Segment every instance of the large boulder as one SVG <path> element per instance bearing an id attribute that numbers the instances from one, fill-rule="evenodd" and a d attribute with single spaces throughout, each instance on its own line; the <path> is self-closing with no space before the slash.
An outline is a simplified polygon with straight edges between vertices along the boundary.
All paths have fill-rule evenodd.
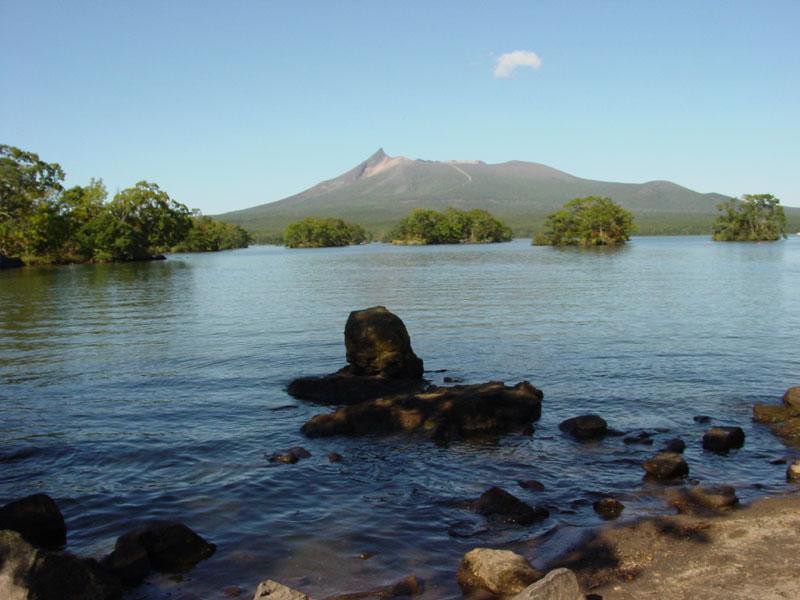
<path id="1" fill-rule="evenodd" d="M 33 545 L 48 549 L 58 549 L 66 545 L 66 525 L 62 514 L 51 497 L 45 494 L 35 494 L 9 503 L 0 508 L 0 529 L 7 529 L 19 532 L 23 538 Z"/>
<path id="2" fill-rule="evenodd" d="M 718 453 L 726 453 L 730 450 L 740 448 L 744 445 L 745 439 L 744 431 L 739 427 L 712 427 L 703 435 L 703 448 Z"/>
<path id="3" fill-rule="evenodd" d="M 402 320 L 383 306 L 375 307 L 351 312 L 345 326 L 346 359 L 355 375 L 380 376 L 393 379 L 420 379 L 423 374 L 423 362 L 414 353 L 411 347 L 409 334 Z"/>
<path id="4" fill-rule="evenodd" d="M 36 548 L 30 544 L 17 532 L 3 529 L 0 533 L 0 597 L 4 600 L 118 600 L 122 595 L 122 587 L 116 579 L 99 566 L 96 561 L 89 559 L 82 559 L 66 552 L 52 552 Z"/>
<path id="5" fill-rule="evenodd" d="M 482 494 L 475 503 L 474 507 L 477 512 L 488 517 L 498 517 L 507 523 L 527 525 L 546 519 L 549 515 L 549 511 L 543 507 L 532 506 L 524 502 L 502 488 L 494 486 Z"/>
<path id="6" fill-rule="evenodd" d="M 134 585 L 140 582 L 151 568 L 161 572 L 172 573 L 185 572 L 201 561 L 211 556 L 216 551 L 216 546 L 208 542 L 184 524 L 170 521 L 153 520 L 144 523 L 118 538 L 113 552 L 103 560 L 104 565 L 115 573 L 129 585 Z M 143 560 L 142 549 L 146 555 L 147 563 Z"/>
<path id="7" fill-rule="evenodd" d="M 688 476 L 689 468 L 685 460 L 681 454 L 673 452 L 660 452 L 644 462 L 642 466 L 646 473 L 645 478 L 663 481 L 667 481 L 679 479 Z"/>
<path id="8" fill-rule="evenodd" d="M 529 586 L 521 592 L 510 599 L 512 600 L 584 600 L 584 596 L 582 593 L 575 573 L 568 569 L 564 568 L 559 568 L 551 571 L 543 578 Z"/>
<path id="9" fill-rule="evenodd" d="M 511 551 L 485 548 L 475 548 L 464 555 L 457 576 L 458 583 L 465 594 L 474 594 L 478 592 L 486 592 L 498 596 L 506 596 L 521 592 L 528 586 L 542 577 L 541 573 L 537 570 L 523 557 Z"/>
<path id="10" fill-rule="evenodd" d="M 606 421 L 598 415 L 590 414 L 575 417 L 565 420 L 559 424 L 559 429 L 564 432 L 581 441 L 595 440 L 605 437 L 608 433 L 608 426 Z"/>
<path id="11" fill-rule="evenodd" d="M 302 426 L 302 432 L 309 437 L 326 437 L 340 435 L 354 436 L 419 431 L 441 442 L 489 434 L 502 434 L 522 429 L 540 417 L 543 393 L 528 382 L 521 382 L 512 387 L 506 386 L 500 381 L 481 384 L 446 387 L 433 387 L 423 392 L 385 397 L 340 408 L 333 412 L 314 416 Z"/>
<path id="12" fill-rule="evenodd" d="M 788 388 L 783 397 L 783 401 L 786 406 L 796 411 L 800 411 L 800 386 L 795 386 Z"/>

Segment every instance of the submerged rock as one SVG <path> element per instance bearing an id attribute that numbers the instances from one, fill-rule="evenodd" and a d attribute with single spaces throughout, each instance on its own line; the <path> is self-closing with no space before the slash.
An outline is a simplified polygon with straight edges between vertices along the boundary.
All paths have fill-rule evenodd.
<path id="1" fill-rule="evenodd" d="M 35 494 L 9 503 L 0 508 L 0 530 L 5 529 L 16 531 L 20 533 L 24 539 L 33 545 L 48 549 L 58 549 L 66 545 L 66 536 L 67 530 L 63 516 L 53 499 L 45 494 Z"/>
<path id="2" fill-rule="evenodd" d="M 646 472 L 646 478 L 664 481 L 679 479 L 688 476 L 689 468 L 682 455 L 674 452 L 660 452 L 644 462 L 642 466 Z"/>
<path id="3" fill-rule="evenodd" d="M 668 452 L 672 452 L 682 454 L 686 448 L 686 444 L 682 439 L 678 438 L 672 438 L 665 442 L 662 451 Z"/>
<path id="4" fill-rule="evenodd" d="M 727 510 L 738 504 L 739 500 L 732 486 L 722 486 L 697 486 L 672 490 L 668 494 L 669 503 L 681 513 L 701 512 L 705 510 Z"/>
<path id="5" fill-rule="evenodd" d="M 521 480 L 517 482 L 521 488 L 536 491 L 544 491 L 546 486 L 537 480 Z"/>
<path id="6" fill-rule="evenodd" d="M 624 505 L 619 501 L 611 497 L 607 497 L 599 500 L 593 504 L 593 510 L 605 520 L 612 520 L 618 518 L 624 509 Z"/>
<path id="7" fill-rule="evenodd" d="M 457 576 L 457 582 L 465 594 L 474 594 L 478 592 L 486 592 L 498 596 L 506 596 L 522 592 L 528 586 L 542 577 L 541 573 L 537 570 L 523 557 L 511 551 L 485 548 L 475 548 L 464 555 Z"/>
<path id="8" fill-rule="evenodd" d="M 329 462 L 333 463 L 337 463 L 342 461 L 344 457 L 340 454 L 336 452 L 331 452 L 327 455 Z"/>
<path id="9" fill-rule="evenodd" d="M 30 544 L 16 531 L 2 530 L 0 534 L 0 597 L 4 600 L 118 600 L 122 595 L 122 587 L 116 579 L 99 566 L 97 562 L 91 559 L 83 559 L 66 552 L 53 552 L 36 548 Z"/>
<path id="10" fill-rule="evenodd" d="M 385 397 L 355 405 L 342 407 L 331 413 L 316 415 L 304 424 L 301 430 L 308 437 L 324 437 L 340 435 L 355 436 L 420 431 L 439 441 L 447 441 L 488 434 L 502 434 L 521 429 L 540 417 L 542 393 L 528 382 L 522 382 L 512 387 L 505 386 L 502 382 L 490 382 L 485 384 L 465 385 L 450 387 L 433 387 L 425 392 Z"/>
<path id="11" fill-rule="evenodd" d="M 258 586 L 252 600 L 311 600 L 310 596 L 271 580 L 264 580 Z"/>
<path id="12" fill-rule="evenodd" d="M 502 518 L 503 522 L 524 525 L 529 525 L 538 521 L 546 519 L 549 515 L 549 511 L 542 507 L 536 507 L 529 505 L 503 489 L 495 486 L 483 493 L 475 503 L 474 507 L 477 512 L 487 517 L 496 516 Z"/>
<path id="13" fill-rule="evenodd" d="M 711 421 L 711 417 L 706 415 L 698 415 L 693 417 L 694 422 L 695 422 L 699 424 L 705 424 L 710 422 Z"/>
<path id="14" fill-rule="evenodd" d="M 389 585 L 362 592 L 354 592 L 329 596 L 324 600 L 377 600 L 390 599 L 404 597 L 411 597 L 423 593 L 423 583 L 415 575 L 409 575 Z"/>
<path id="15" fill-rule="evenodd" d="M 350 312 L 344 331 L 347 366 L 335 373 L 321 377 L 307 377 L 294 380 L 288 387 L 288 393 L 297 398 L 328 404 L 353 404 L 387 395 L 412 392 L 420 388 L 424 371 L 422 361 L 412 350 L 407 330 L 401 319 L 382 306 L 377 306 L 368 309 Z"/>
<path id="16" fill-rule="evenodd" d="M 582 592 L 576 576 L 574 572 L 565 568 L 559 568 L 549 572 L 543 578 L 527 587 L 521 592 L 510 599 L 512 600 L 584 600 L 584 596 Z"/>
<path id="17" fill-rule="evenodd" d="M 590 414 L 571 418 L 564 421 L 559 424 L 559 429 L 578 440 L 584 441 L 600 439 L 604 437 L 608 434 L 608 426 L 606 421 L 598 415 Z"/>
<path id="18" fill-rule="evenodd" d="M 145 552 L 149 566 L 157 571 L 169 573 L 185 572 L 193 567 L 199 562 L 211 556 L 216 551 L 216 546 L 208 542 L 184 524 L 170 521 L 153 520 L 144 523 L 118 538 L 113 552 L 102 562 L 125 580 L 128 585 L 136 585 L 148 574 L 140 550 Z"/>
<path id="19" fill-rule="evenodd" d="M 307 458 L 311 456 L 311 453 L 301 446 L 296 446 L 283 451 L 277 452 L 273 454 L 268 458 L 269 462 L 288 464 L 295 464 L 301 459 Z"/>
<path id="20" fill-rule="evenodd" d="M 736 449 L 740 448 L 744 445 L 745 437 L 744 431 L 739 427 L 712 427 L 703 435 L 703 448 L 718 453 L 725 453 L 732 449 Z"/>

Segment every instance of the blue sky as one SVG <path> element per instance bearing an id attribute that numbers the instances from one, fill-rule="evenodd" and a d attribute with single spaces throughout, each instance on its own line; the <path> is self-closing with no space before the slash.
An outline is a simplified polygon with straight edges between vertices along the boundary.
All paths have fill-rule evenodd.
<path id="1" fill-rule="evenodd" d="M 35 151 L 44 159 L 61 163 L 72 185 L 102 176 L 112 193 L 141 179 L 156 181 L 175 198 L 210 215 L 279 199 L 351 168 L 382 145 L 388 154 L 430 159 L 527 160 L 541 162 L 582 177 L 629 182 L 668 179 L 699 191 L 731 194 L 772 192 L 788 205 L 800 205 L 800 1 L 739 2 L 623 1 L 607 2 L 257 2 L 253 1 L 63 2 L 0 0 L 0 142 Z M 534 53 L 541 65 L 516 67 L 506 79 L 494 76 L 501 55 L 519 50 Z"/>

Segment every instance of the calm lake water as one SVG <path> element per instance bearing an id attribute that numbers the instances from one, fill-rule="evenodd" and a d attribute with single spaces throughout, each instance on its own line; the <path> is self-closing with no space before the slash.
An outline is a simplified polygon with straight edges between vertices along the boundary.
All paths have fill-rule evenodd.
<path id="1" fill-rule="evenodd" d="M 259 581 L 270 577 L 315 595 L 366 589 L 414 572 L 427 582 L 426 598 L 460 597 L 454 578 L 461 555 L 475 546 L 500 545 L 529 548 L 521 542 L 554 529 L 563 531 L 600 524 L 590 505 L 600 494 L 614 494 L 626 504 L 625 519 L 664 509 L 659 486 L 643 483 L 639 463 L 670 436 L 684 438 L 692 476 L 705 483 L 732 483 L 743 500 L 785 490 L 784 467 L 768 461 L 795 454 L 750 419 L 753 402 L 778 401 L 785 389 L 800 382 L 800 238 L 762 244 L 712 243 L 706 238 L 636 238 L 624 249 L 600 252 L 532 247 L 524 240 L 493 246 L 395 247 L 377 244 L 343 249 L 299 250 L 265 247 L 216 254 L 171 256 L 167 262 L 26 269 L 0 273 L 0 503 L 39 491 L 52 494 L 66 515 L 70 551 L 102 556 L 133 521 L 148 518 L 180 519 L 218 545 L 218 552 L 179 581 L 156 575 L 128 598 L 215 598 L 228 586 L 239 585 L 248 599 Z M 296 376 L 331 372 L 344 364 L 343 327 L 349 311 L 380 303 L 403 318 L 433 383 L 451 375 L 469 383 L 497 379 L 512 383 L 526 379 L 544 391 L 543 415 L 532 437 L 513 436 L 440 448 L 417 437 L 305 440 L 298 430 L 306 419 L 327 409 L 291 399 L 284 388 Z M 524 500 L 550 506 L 551 518 L 530 528 L 491 526 L 462 505 L 492 485 L 501 485 Z M 564 437 L 556 428 L 561 419 L 594 411 L 625 432 L 663 428 L 652 448 L 625 445 L 619 437 L 584 446 Z M 699 444 L 705 427 L 692 421 L 695 414 L 713 415 L 714 423 L 742 425 L 748 435 L 745 448 L 726 457 L 705 453 Z M 314 456 L 295 465 L 270 465 L 263 456 L 302 443 Z M 547 491 L 526 491 L 516 485 L 518 479 L 539 479 Z M 525 553 L 539 564 L 553 548 Z M 345 456 L 343 463 L 330 464 L 325 455 L 333 450 Z"/>

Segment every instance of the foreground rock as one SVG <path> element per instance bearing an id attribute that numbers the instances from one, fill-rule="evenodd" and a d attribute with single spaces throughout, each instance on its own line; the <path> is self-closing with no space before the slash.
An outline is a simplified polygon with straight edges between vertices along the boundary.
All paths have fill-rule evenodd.
<path id="1" fill-rule="evenodd" d="M 309 437 L 352 436 L 420 431 L 441 442 L 489 434 L 502 434 L 520 430 L 540 417 L 542 393 L 528 382 L 522 382 L 512 387 L 505 386 L 501 381 L 482 384 L 447 387 L 434 387 L 425 392 L 387 397 L 339 408 L 332 413 L 316 415 L 303 425 L 302 432 Z"/>
<path id="2" fill-rule="evenodd" d="M 788 389 L 783 396 L 783 405 L 767 404 L 758 404 L 753 407 L 753 419 L 758 422 L 769 426 L 775 434 L 783 440 L 787 445 L 800 446 L 800 385 Z"/>
<path id="3" fill-rule="evenodd" d="M 737 505 L 739 501 L 734 488 L 730 486 L 697 486 L 669 491 L 668 496 L 670 505 L 676 508 L 679 513 L 704 513 L 708 511 L 717 511 L 730 509 Z"/>
<path id="4" fill-rule="evenodd" d="M 528 586 L 542 577 L 541 573 L 534 568 L 525 558 L 511 551 L 485 548 L 475 548 L 464 555 L 457 576 L 458 583 L 465 594 L 473 594 L 477 592 L 486 592 L 499 596 L 507 596 L 520 593 Z"/>
<path id="5" fill-rule="evenodd" d="M 416 596 L 423 592 L 423 583 L 416 577 L 411 575 L 401 579 L 390 585 L 377 588 L 368 591 L 339 594 L 325 598 L 325 600 L 380 600 Z"/>
<path id="6" fill-rule="evenodd" d="M 488 517 L 500 517 L 504 522 L 522 525 L 529 525 L 549 517 L 549 511 L 542 507 L 537 507 L 529 505 L 500 487 L 492 487 L 481 495 L 475 503 L 474 507 L 477 512 Z"/>
<path id="7" fill-rule="evenodd" d="M 534 583 L 518 594 L 514 596 L 511 600 L 584 600 L 584 596 L 582 592 L 576 576 L 574 572 L 565 568 L 559 568 L 551 571 L 542 579 Z"/>
<path id="8" fill-rule="evenodd" d="M 51 552 L 35 548 L 23 539 L 16 531 L 4 530 L 0 532 L 0 597 L 4 600 L 116 600 L 121 598 L 123 590 L 119 582 L 98 565 L 96 561 L 89 559 L 82 559 L 66 552 Z"/>
<path id="9" fill-rule="evenodd" d="M 689 468 L 682 455 L 674 452 L 660 452 L 649 459 L 641 465 L 646 472 L 645 478 L 661 481 L 670 481 L 680 479 L 688 476 Z"/>
<path id="10" fill-rule="evenodd" d="M 558 428 L 562 431 L 581 441 L 586 441 L 600 439 L 604 437 L 608 434 L 608 426 L 606 421 L 598 415 L 591 414 L 574 417 L 561 422 Z"/>
<path id="11" fill-rule="evenodd" d="M 736 449 L 740 448 L 744 445 L 745 437 L 744 431 L 739 427 L 712 427 L 703 435 L 703 448 L 718 453 L 726 453 L 732 449 Z"/>
<path id="12" fill-rule="evenodd" d="M 53 499 L 45 494 L 36 494 L 9 503 L 0 508 L 0 530 L 5 529 L 16 531 L 20 533 L 24 539 L 33 545 L 48 549 L 58 549 L 66 545 L 66 525 L 62 514 Z"/>
<path id="13" fill-rule="evenodd" d="M 344 335 L 348 366 L 333 374 L 321 377 L 309 377 L 297 379 L 290 383 L 287 391 L 294 397 L 326 404 L 354 404 L 388 395 L 411 392 L 420 389 L 423 372 L 423 362 L 413 352 L 407 330 L 401 319 L 381 305 L 367 309 L 352 312 L 346 322 Z"/>
<path id="14" fill-rule="evenodd" d="M 103 565 L 127 585 L 132 586 L 139 584 L 151 570 L 168 573 L 179 573 L 187 571 L 203 560 L 211 556 L 216 551 L 216 546 L 208 542 L 184 524 L 177 522 L 155 520 L 146 522 L 118 538 L 113 552 L 103 560 Z"/>
<path id="15" fill-rule="evenodd" d="M 258 585 L 253 600 L 311 600 L 310 596 L 271 580 L 265 580 Z"/>

